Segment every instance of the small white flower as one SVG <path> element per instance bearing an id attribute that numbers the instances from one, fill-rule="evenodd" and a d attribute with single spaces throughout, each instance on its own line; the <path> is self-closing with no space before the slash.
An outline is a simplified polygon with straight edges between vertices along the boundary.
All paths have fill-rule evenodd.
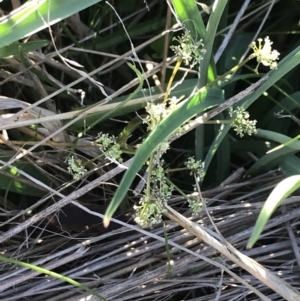
<path id="1" fill-rule="evenodd" d="M 262 45 L 262 38 L 258 39 L 258 47 L 256 43 L 257 42 L 252 42 L 250 45 L 254 52 L 251 56 L 251 58 L 256 58 L 256 59 L 258 63 L 257 67 L 255 68 L 255 72 L 258 73 L 258 68 L 259 64 L 263 64 L 265 66 L 269 66 L 271 70 L 272 69 L 276 69 L 277 68 L 277 64 L 276 60 L 280 59 L 279 58 L 280 53 L 276 50 L 272 50 L 271 44 L 272 45 L 273 44 L 272 40 L 271 42 L 268 36 L 264 39 L 264 45 Z"/>
<path id="2" fill-rule="evenodd" d="M 107 134 L 99 133 L 96 142 L 100 144 L 100 150 L 108 156 L 120 162 L 122 162 L 122 156 L 121 158 L 122 152 L 120 144 L 117 143 L 117 139 L 114 135 L 110 136 Z"/>
<path id="3" fill-rule="evenodd" d="M 78 180 L 83 176 L 85 175 L 87 171 L 84 166 L 83 164 L 82 166 L 82 161 L 79 159 L 75 159 L 74 156 L 71 156 L 68 160 L 68 172 L 72 174 L 74 179 L 77 180 Z"/>
<path id="4" fill-rule="evenodd" d="M 206 52 L 204 45 L 202 40 L 196 41 L 194 41 L 189 30 L 185 30 L 184 34 L 180 37 L 175 37 L 172 39 L 176 41 L 180 44 L 176 46 L 173 45 L 169 47 L 173 50 L 176 55 L 181 58 L 185 65 L 189 66 L 193 66 L 200 63 L 200 62 L 203 58 L 203 54 L 207 53 Z"/>

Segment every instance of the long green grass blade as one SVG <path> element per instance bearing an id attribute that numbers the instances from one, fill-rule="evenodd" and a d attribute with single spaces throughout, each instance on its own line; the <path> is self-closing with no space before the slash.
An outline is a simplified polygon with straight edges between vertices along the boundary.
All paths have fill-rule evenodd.
<path id="1" fill-rule="evenodd" d="M 42 40 L 38 41 L 33 41 L 25 43 L 14 43 L 0 48 L 0 58 L 9 58 L 20 55 L 20 51 L 21 52 L 24 54 L 29 52 L 34 51 L 43 47 L 47 45 L 48 43 L 49 42 L 45 40 Z"/>
<path id="2" fill-rule="evenodd" d="M 0 48 L 10 44 L 18 40 L 33 34 L 70 16 L 88 7 L 101 1 L 101 0 L 78 1 L 76 0 L 33 0 L 27 2 L 17 10 L 1 19 L 0 24 Z"/>
<path id="3" fill-rule="evenodd" d="M 298 175 L 300 174 L 300 159 L 295 155 L 290 155 L 290 156 L 286 158 L 281 162 L 280 166 L 280 170 L 283 174 L 283 175 L 287 177 L 291 176 Z"/>
<path id="4" fill-rule="evenodd" d="M 44 274 L 71 284 L 72 285 L 80 288 L 88 292 L 94 296 L 95 296 L 101 300 L 105 301 L 107 300 L 96 292 L 84 285 L 83 285 L 76 281 L 70 278 L 52 271 L 27 263 L 17 260 L 5 257 L 5 256 L 0 255 L 0 260 L 6 262 L 26 268 Z"/>
<path id="5" fill-rule="evenodd" d="M 284 200 L 296 190 L 300 187 L 300 175 L 295 175 L 283 180 L 277 185 L 269 196 L 263 207 L 257 220 L 253 231 L 249 240 L 247 244 L 248 249 L 252 247 L 258 239 L 260 234 L 262 233 L 263 229 L 273 213 Z"/>
<path id="6" fill-rule="evenodd" d="M 228 0 L 215 0 L 213 6 L 212 11 L 210 15 L 206 30 L 206 34 L 204 40 L 206 52 L 203 57 L 201 64 L 200 70 L 199 87 L 205 86 L 207 83 L 212 81 L 216 79 L 216 71 L 212 53 L 214 43 L 219 23 L 226 5 L 227 5 Z"/>
<path id="7" fill-rule="evenodd" d="M 218 134 L 215 138 L 210 147 L 209 151 L 208 151 L 204 161 L 204 169 L 205 173 L 206 173 L 214 156 L 225 136 L 231 127 L 230 123 L 226 125 L 223 125 L 220 129 Z"/>
<path id="8" fill-rule="evenodd" d="M 185 27 L 189 30 L 193 39 L 198 39 L 196 40 L 204 39 L 206 32 L 205 26 L 198 8 L 195 1 L 185 0 L 173 0 L 172 3 L 173 3 L 176 14 L 179 20 L 182 24 Z"/>
<path id="9" fill-rule="evenodd" d="M 273 168 L 282 161 L 282 158 L 293 154 L 299 151 L 300 147 L 300 141 L 297 139 L 290 144 L 291 138 L 287 136 L 273 131 L 263 130 L 259 129 L 256 136 L 262 138 L 267 141 L 269 140 L 274 141 L 281 144 L 286 144 L 287 146 L 279 148 L 276 148 L 277 150 L 271 152 L 261 157 L 256 163 L 252 165 L 250 169 L 247 171 L 246 176 L 255 174 L 262 169 L 265 170 Z"/>

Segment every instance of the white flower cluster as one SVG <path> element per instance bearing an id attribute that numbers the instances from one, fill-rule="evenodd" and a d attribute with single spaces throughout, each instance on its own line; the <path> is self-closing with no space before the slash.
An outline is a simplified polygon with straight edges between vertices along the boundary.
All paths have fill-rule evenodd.
<path id="1" fill-rule="evenodd" d="M 178 102 L 180 101 L 175 97 L 170 98 L 167 102 L 154 104 L 156 103 L 147 103 L 146 110 L 148 114 L 146 118 L 145 117 L 145 121 L 148 125 L 147 129 L 148 131 L 152 131 L 165 119 L 178 107 Z M 160 161 L 163 154 L 166 153 L 170 146 L 170 145 L 168 141 L 163 141 L 165 142 L 160 143 L 155 151 L 153 155 L 153 166 L 160 165 Z"/>
<path id="2" fill-rule="evenodd" d="M 121 147 L 117 142 L 117 140 L 115 136 L 110 136 L 107 134 L 99 133 L 96 142 L 100 144 L 100 150 L 107 156 L 116 160 L 120 162 L 122 162 L 122 156 L 121 158 L 122 152 Z"/>
<path id="3" fill-rule="evenodd" d="M 192 215 L 196 215 L 195 216 L 200 214 L 202 210 L 202 204 L 199 199 L 188 198 L 187 200 L 192 211 Z"/>
<path id="4" fill-rule="evenodd" d="M 189 160 L 184 163 L 190 171 L 190 175 L 196 175 L 200 182 L 204 177 L 204 171 L 203 162 L 199 161 L 196 161 L 194 157 L 190 157 L 187 159 Z"/>
<path id="5" fill-rule="evenodd" d="M 144 191 L 144 196 L 140 199 L 139 206 L 134 206 L 135 212 L 135 219 L 136 223 L 143 227 L 147 227 L 151 228 L 162 221 L 162 216 L 164 208 L 164 204 L 166 204 L 169 198 L 172 196 L 173 186 L 167 182 L 164 168 L 162 166 L 158 166 L 152 170 L 150 178 L 150 183 L 147 184 L 152 186 Z M 150 190 L 150 195 L 148 194 Z"/>
<path id="6" fill-rule="evenodd" d="M 259 38 L 258 41 L 258 47 L 256 43 L 256 42 L 253 41 L 249 46 L 253 49 L 254 53 L 250 55 L 250 58 L 256 58 L 256 59 L 258 63 L 257 67 L 255 68 L 255 72 L 258 73 L 258 68 L 261 63 L 265 66 L 269 66 L 271 70 L 272 69 L 276 69 L 277 67 L 277 62 L 276 62 L 279 58 L 280 53 L 276 50 L 272 50 L 271 44 L 272 45 L 273 44 L 272 40 L 271 42 L 268 36 L 264 39 L 264 45 L 262 45 L 263 39 Z"/>
<path id="7" fill-rule="evenodd" d="M 173 50 L 176 55 L 183 61 L 186 66 L 190 66 L 192 67 L 198 63 L 203 59 L 203 54 L 207 53 L 202 40 L 196 41 L 195 42 L 192 38 L 189 30 L 185 29 L 184 34 L 180 37 L 175 37 L 172 39 L 176 41 L 180 44 L 177 46 L 170 46 L 171 50 Z"/>
<path id="8" fill-rule="evenodd" d="M 74 156 L 71 156 L 68 160 L 68 171 L 73 175 L 73 179 L 78 180 L 85 174 L 86 174 L 87 170 L 85 168 L 82 164 L 82 161 L 79 159 L 75 159 Z"/>
<path id="9" fill-rule="evenodd" d="M 234 110 L 231 106 L 229 109 L 229 116 L 233 118 L 232 125 L 232 126 L 237 133 L 241 138 L 243 137 L 245 133 L 251 136 L 252 134 L 256 134 L 257 132 L 256 125 L 257 121 L 255 120 L 249 120 L 250 114 L 242 107 L 237 107 Z"/>

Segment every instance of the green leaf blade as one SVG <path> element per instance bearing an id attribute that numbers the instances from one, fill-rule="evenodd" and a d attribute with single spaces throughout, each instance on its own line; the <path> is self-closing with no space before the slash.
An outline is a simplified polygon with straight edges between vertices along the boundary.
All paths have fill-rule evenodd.
<path id="1" fill-rule="evenodd" d="M 41 1 L 28 1 L 15 12 L 11 15 L 5 17 L 3 21 L 0 22 L 0 34 L 1 38 L 0 43 L 0 47 L 3 47 L 42 30 L 88 7 L 101 1 L 101 0 L 78 1 L 76 0 L 45 0 Z"/>
<path id="2" fill-rule="evenodd" d="M 174 0 L 172 1 L 177 16 L 184 26 L 190 31 L 193 38 L 196 39 L 200 39 L 200 38 L 204 39 L 206 32 L 205 26 L 198 8 L 195 1 L 185 0 Z"/>
<path id="3" fill-rule="evenodd" d="M 249 240 L 247 244 L 247 249 L 251 249 L 258 239 L 264 228 L 271 216 L 284 200 L 296 190 L 300 187 L 300 175 L 295 175 L 297 176 L 292 176 L 283 180 L 277 185 L 269 196 L 263 207 L 257 220 L 253 231 Z"/>
<path id="4" fill-rule="evenodd" d="M 9 58 L 20 55 L 20 51 L 21 52 L 24 54 L 33 51 L 37 50 L 47 45 L 48 45 L 48 41 L 44 40 L 40 40 L 38 41 L 33 41 L 25 43 L 14 43 L 0 48 L 0 58 Z"/>

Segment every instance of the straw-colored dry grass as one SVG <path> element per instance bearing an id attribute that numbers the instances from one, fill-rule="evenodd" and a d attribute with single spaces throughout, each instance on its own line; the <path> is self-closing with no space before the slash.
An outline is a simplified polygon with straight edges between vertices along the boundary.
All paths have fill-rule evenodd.
<path id="1" fill-rule="evenodd" d="M 173 300 L 197 300 L 259 300 L 256 295 L 223 270 L 205 262 L 199 255 L 207 257 L 229 269 L 271 300 L 283 300 L 279 296 L 253 276 L 220 254 L 174 222 L 166 220 L 166 229 L 170 251 L 170 262 L 165 248 L 163 224 L 155 229 L 141 233 L 138 227 L 132 225 L 100 235 L 96 232 L 90 231 L 79 234 L 71 234 L 58 230 L 51 232 L 43 225 L 36 224 L 5 242 L 5 255 L 29 262 L 66 275 L 94 289 L 109 300 Z M 207 200 L 207 208 L 216 226 L 226 240 L 236 248 L 288 282 L 292 286 L 299 288 L 299 262 L 297 258 L 299 250 L 292 247 L 299 242 L 295 236 L 290 234 L 292 228 L 297 233 L 300 197 L 290 197 L 267 226 L 259 243 L 251 250 L 245 250 L 246 243 L 260 209 L 269 191 L 280 180 L 280 176 L 273 173 L 269 173 L 245 182 L 233 182 L 202 193 Z M 83 299 L 84 293 L 61 281 L 1 262 L 1 300 L 97 300 L 94 296 Z M 190 211 L 182 208 L 183 202 L 179 197 L 174 197 L 170 205 L 190 220 L 191 216 Z M 202 216 L 191 219 L 213 231 L 214 230 L 206 214 L 203 212 Z M 258 184 L 264 183 L 263 189 L 256 189 Z M 180 250 L 170 244 L 175 243 L 181 246 Z M 155 236 L 161 237 L 160 242 Z"/>

